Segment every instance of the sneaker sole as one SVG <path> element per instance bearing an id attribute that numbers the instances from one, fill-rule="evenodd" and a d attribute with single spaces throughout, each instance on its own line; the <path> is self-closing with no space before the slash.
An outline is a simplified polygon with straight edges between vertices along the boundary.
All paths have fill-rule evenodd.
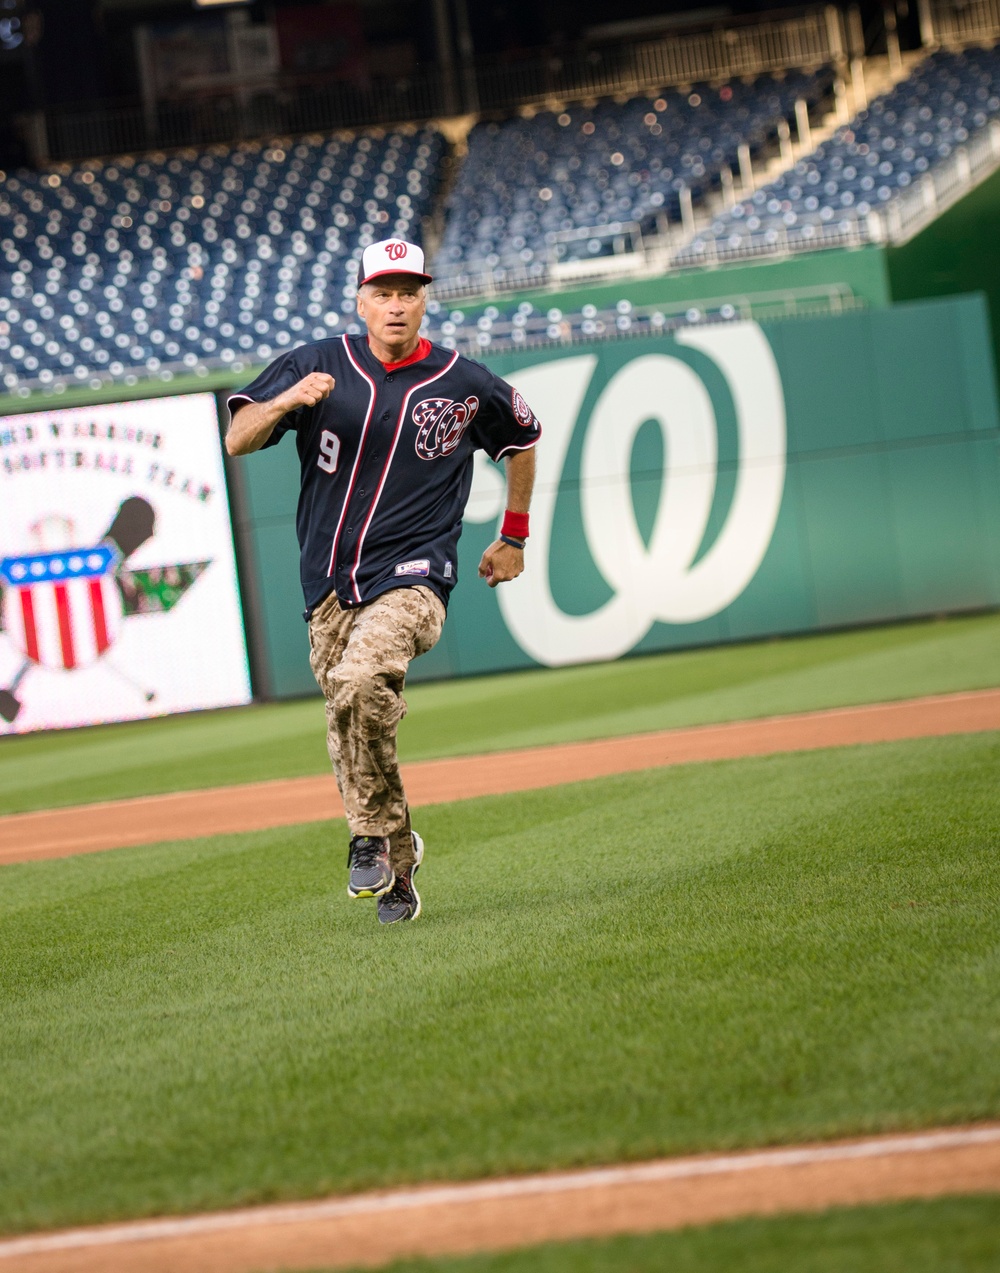
<path id="1" fill-rule="evenodd" d="M 411 874 L 411 884 L 416 902 L 416 908 L 414 912 L 409 918 L 408 922 L 412 922 L 419 917 L 422 907 L 420 896 L 414 884 L 415 877 L 422 863 L 424 852 L 424 843 L 419 834 L 411 831 L 415 847 L 416 859 Z"/>
<path id="2" fill-rule="evenodd" d="M 353 900 L 371 898 L 378 898 L 391 890 L 395 883 L 395 874 L 393 873 L 388 883 L 382 888 L 378 890 L 365 889 L 355 890 L 349 885 L 347 887 L 348 896 Z"/>

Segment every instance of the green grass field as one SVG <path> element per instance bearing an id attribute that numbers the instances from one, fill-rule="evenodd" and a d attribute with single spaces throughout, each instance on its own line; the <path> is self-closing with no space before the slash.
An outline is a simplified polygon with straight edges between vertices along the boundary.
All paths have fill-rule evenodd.
<path id="1" fill-rule="evenodd" d="M 387 1266 L 386 1273 L 623 1273 L 777 1273 L 994 1273 L 1000 1265 L 1000 1198 L 971 1197 L 831 1211 L 824 1214 L 745 1220 L 672 1233 L 539 1247 L 530 1250 L 460 1259 L 403 1261 Z"/>
<path id="2" fill-rule="evenodd" d="M 2 868 L 0 879 L 0 1227 L 4 1232 L 403 1183 L 623 1160 L 997 1117 L 1000 1112 L 1000 735 L 988 734 L 684 767 L 420 811 L 429 862 L 421 877 L 427 915 L 416 925 L 380 930 L 370 905 L 346 900 L 343 826 L 322 824 Z"/>
<path id="3" fill-rule="evenodd" d="M 992 614 L 630 659 L 606 665 L 513 674 L 415 686 L 407 692 L 411 710 L 400 730 L 401 752 L 409 760 L 527 746 L 1000 685 L 1000 615 Z M 201 787 L 327 772 L 322 705 L 318 699 L 61 733 L 0 739 L 0 813 Z"/>

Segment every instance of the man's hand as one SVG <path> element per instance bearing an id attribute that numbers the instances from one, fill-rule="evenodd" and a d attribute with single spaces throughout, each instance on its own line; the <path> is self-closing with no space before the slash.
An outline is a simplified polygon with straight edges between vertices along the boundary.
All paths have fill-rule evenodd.
<path id="1" fill-rule="evenodd" d="M 273 400 L 274 406 L 280 406 L 282 415 L 288 414 L 302 406 L 311 407 L 324 400 L 329 396 L 335 385 L 335 378 L 323 372 L 312 372 Z"/>
<path id="2" fill-rule="evenodd" d="M 527 514 L 534 480 L 535 466 L 534 448 L 530 448 L 505 457 L 507 488 L 507 510 Z M 479 577 L 485 578 L 490 587 L 495 587 L 500 583 L 515 579 L 524 571 L 524 550 L 513 546 L 499 538 L 486 549 L 479 566 Z"/>
<path id="3" fill-rule="evenodd" d="M 524 551 L 506 543 L 498 539 L 487 548 L 482 557 L 478 572 L 480 577 L 485 578 L 491 589 L 500 583 L 512 580 L 518 577 L 524 570 Z"/>
<path id="4" fill-rule="evenodd" d="M 327 398 L 335 387 L 335 379 L 326 373 L 311 372 L 290 388 L 269 401 L 258 403 L 247 403 L 236 408 L 225 441 L 229 455 L 245 455 L 259 450 L 267 441 L 279 421 L 285 416 L 302 407 L 312 407 Z"/>

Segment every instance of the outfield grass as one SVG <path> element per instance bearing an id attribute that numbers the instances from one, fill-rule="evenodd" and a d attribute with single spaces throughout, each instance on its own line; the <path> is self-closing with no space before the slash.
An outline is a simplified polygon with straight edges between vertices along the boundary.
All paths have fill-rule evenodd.
<path id="1" fill-rule="evenodd" d="M 0 879 L 0 1229 L 10 1231 L 437 1179 L 452 1179 L 975 1120 L 1000 1115 L 1000 734 L 987 734 L 684 767 L 420 811 L 429 857 L 422 878 L 426 915 L 415 925 L 380 930 L 371 905 L 345 899 L 344 827 L 323 824 L 1 868 Z"/>
<path id="2" fill-rule="evenodd" d="M 993 614 L 622 660 L 611 664 L 495 676 L 413 687 L 407 692 L 411 710 L 400 731 L 401 752 L 405 760 L 488 751 L 993 686 L 1000 684 L 1000 615 Z M 328 772 L 322 705 L 318 699 L 54 734 L 0 739 L 0 813 L 201 787 Z"/>
<path id="3" fill-rule="evenodd" d="M 821 1214 L 745 1220 L 670 1233 L 544 1246 L 522 1251 L 460 1259 L 401 1261 L 386 1267 L 386 1273 L 623 1273 L 793 1273 L 994 1273 L 1000 1265 L 1000 1198 L 988 1195 L 834 1210 Z"/>

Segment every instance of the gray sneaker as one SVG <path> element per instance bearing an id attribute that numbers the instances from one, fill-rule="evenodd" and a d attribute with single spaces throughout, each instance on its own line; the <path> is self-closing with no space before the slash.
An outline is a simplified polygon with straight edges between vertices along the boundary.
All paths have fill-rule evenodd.
<path id="1" fill-rule="evenodd" d="M 389 842 L 387 837 L 354 836 L 351 841 L 348 858 L 349 872 L 348 895 L 352 898 L 380 897 L 393 887 L 395 876 L 389 860 Z"/>
<path id="2" fill-rule="evenodd" d="M 414 877 L 421 864 L 424 852 L 424 845 L 421 837 L 415 832 L 411 832 L 416 856 L 415 862 L 405 871 L 396 877 L 393 886 L 386 892 L 378 897 L 377 908 L 379 923 L 386 924 L 416 920 L 421 912 L 421 900 L 414 884 Z"/>

